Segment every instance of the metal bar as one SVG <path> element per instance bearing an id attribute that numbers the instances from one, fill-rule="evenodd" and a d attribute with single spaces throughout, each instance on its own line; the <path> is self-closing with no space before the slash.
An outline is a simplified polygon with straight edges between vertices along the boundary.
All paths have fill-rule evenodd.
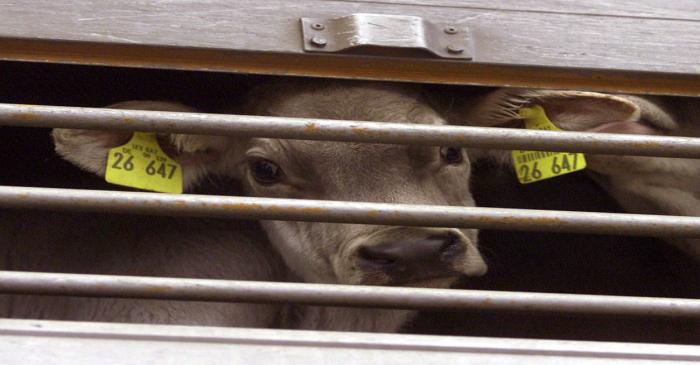
<path id="1" fill-rule="evenodd" d="M 0 186 L 0 207 L 23 209 L 41 209 L 178 216 L 214 217 L 242 219 L 282 220 L 387 225 L 444 227 L 461 227 L 504 230 L 564 232 L 667 237 L 700 237 L 700 217 L 607 213 L 447 206 L 290 199 L 195 195 L 176 195 L 153 193 Z"/>
<path id="2" fill-rule="evenodd" d="M 32 127 L 52 127 L 94 129 L 132 130 L 246 137 L 259 137 L 377 143 L 464 146 L 480 148 L 539 150 L 669 157 L 700 158 L 700 138 L 652 136 L 574 132 L 563 132 L 456 126 L 440 126 L 398 123 L 370 122 L 235 115 L 122 110 L 112 109 L 0 104 L 0 126 L 9 125 Z"/>
<path id="3" fill-rule="evenodd" d="M 44 273 L 0 271 L 0 293 L 9 294 L 62 295 L 98 297 L 138 298 L 226 302 L 295 303 L 301 304 L 356 307 L 371 307 L 405 309 L 441 309 L 498 310 L 536 312 L 559 312 L 585 314 L 629 315 L 700 318 L 700 299 L 659 298 L 586 295 L 467 290 L 320 284 L 171 278 Z"/>
<path id="4" fill-rule="evenodd" d="M 396 365 L 409 363 L 419 358 L 421 365 L 460 363 L 519 364 L 607 364 L 614 362 L 648 364 L 652 363 L 695 364 L 700 360 L 700 346 L 638 343 L 526 339 L 347 332 L 187 326 L 9 319 L 0 319 L 0 360 L 7 364 L 76 364 L 76 359 L 85 364 L 104 363 L 107 352 L 111 364 L 132 363 L 137 352 L 139 363 L 165 363 L 170 364 L 215 363 L 305 364 L 310 365 L 327 364 L 331 358 L 335 363 Z"/>

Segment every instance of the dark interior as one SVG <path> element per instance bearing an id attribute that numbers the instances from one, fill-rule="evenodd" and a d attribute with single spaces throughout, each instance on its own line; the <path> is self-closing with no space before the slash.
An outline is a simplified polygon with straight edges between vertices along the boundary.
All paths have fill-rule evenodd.
<path id="1" fill-rule="evenodd" d="M 491 269 L 483 278 L 464 280 L 459 287 L 474 289 L 666 297 L 700 298 L 700 267 L 658 240 L 615 236 L 483 231 L 481 235 L 481 246 Z M 238 100 L 242 92 L 266 77 L 228 74 L 7 62 L 0 64 L 0 103 L 13 103 L 100 107 L 115 102 L 136 99 L 177 100 L 206 111 L 214 112 Z M 421 314 L 406 332 L 459 335 L 680 343 L 700 344 L 700 320 L 559 315 L 547 314 L 488 312 L 431 312 Z M 495 207 L 620 212 L 620 208 L 582 172 L 535 184 L 519 185 L 513 175 L 483 164 L 475 167 L 473 187 L 478 205 Z M 54 155 L 47 129 L 10 127 L 0 127 L 0 185 L 42 186 L 101 189 L 115 189 L 100 179 L 77 169 Z"/>

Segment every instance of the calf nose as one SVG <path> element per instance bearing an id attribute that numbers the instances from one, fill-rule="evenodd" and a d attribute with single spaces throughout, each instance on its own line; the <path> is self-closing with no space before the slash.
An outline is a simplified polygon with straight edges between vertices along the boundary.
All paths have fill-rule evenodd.
<path id="1" fill-rule="evenodd" d="M 389 273 L 397 273 L 408 272 L 421 273 L 426 276 L 436 276 L 440 274 L 447 274 L 454 273 L 451 264 L 455 258 L 465 253 L 466 243 L 455 234 L 449 233 L 438 235 L 433 235 L 418 239 L 409 239 L 386 242 L 361 247 L 358 252 L 359 263 L 362 268 L 380 269 Z"/>

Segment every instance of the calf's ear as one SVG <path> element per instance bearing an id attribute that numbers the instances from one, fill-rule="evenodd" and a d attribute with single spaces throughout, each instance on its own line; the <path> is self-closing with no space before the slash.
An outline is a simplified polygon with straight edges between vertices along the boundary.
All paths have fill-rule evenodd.
<path id="1" fill-rule="evenodd" d="M 131 139 L 132 131 L 66 129 L 56 128 L 51 132 L 56 152 L 63 158 L 77 166 L 89 172 L 104 176 L 108 157 L 108 151 L 113 148 L 125 144 Z M 189 190 L 201 179 L 208 174 L 216 172 L 219 160 L 228 148 L 231 140 L 225 137 L 178 134 L 159 134 L 157 136 L 161 148 L 172 158 L 181 164 L 183 171 L 183 185 L 185 190 Z M 118 109 L 165 111 L 180 112 L 197 112 L 192 108 L 175 102 L 145 101 L 138 100 L 119 103 L 108 106 L 107 108 Z"/>
<path id="2" fill-rule="evenodd" d="M 671 114 L 666 112 L 661 102 L 652 98 L 579 91 L 544 90 L 503 88 L 478 96 L 455 96 L 446 115 L 449 123 L 473 126 L 512 128 L 520 128 L 524 127 L 520 113 L 521 108 L 537 105 L 541 106 L 551 121 L 560 129 L 574 131 L 640 134 L 663 134 L 678 127 Z M 509 161 L 510 155 L 509 151 L 473 149 L 470 153 L 474 159 L 491 159 L 500 163 Z"/>
<path id="3" fill-rule="evenodd" d="M 677 128 L 672 116 L 658 104 L 649 98 L 580 91 L 541 90 L 527 89 L 500 89 L 481 98 L 463 109 L 464 118 L 472 125 L 479 126 L 510 127 L 522 127 L 519 112 L 521 108 L 536 105 L 542 106 L 551 121 L 563 130 L 596 132 L 642 134 L 662 134 L 664 130 Z"/>

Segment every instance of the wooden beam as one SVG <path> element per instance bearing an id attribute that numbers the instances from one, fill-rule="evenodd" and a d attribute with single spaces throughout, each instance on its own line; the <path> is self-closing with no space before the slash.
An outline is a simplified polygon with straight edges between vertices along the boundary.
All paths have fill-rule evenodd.
<path id="1" fill-rule="evenodd" d="M 398 62 L 392 58 L 311 54 L 282 56 L 268 53 L 246 52 L 235 52 L 220 50 L 74 42 L 33 41 L 6 39 L 0 39 L 3 59 L 42 62 L 188 70 L 196 70 L 290 76 L 311 76 L 335 78 L 385 80 L 430 83 L 572 89 L 584 89 L 613 92 L 700 96 L 700 75 L 628 72 L 609 70 L 593 70 L 546 68 L 500 65 L 486 65 L 419 59 L 415 59 L 410 62 Z"/>
<path id="2" fill-rule="evenodd" d="M 628 1 L 616 6 L 570 4 L 562 1 L 548 0 L 549 9 L 533 5 L 531 10 L 501 0 L 488 5 L 482 0 L 470 0 L 461 5 L 453 0 L 440 0 L 429 6 L 424 0 L 330 1 L 309 0 L 284 2 L 269 0 L 225 0 L 164 2 L 153 0 L 138 2 L 104 1 L 29 0 L 0 4 L 0 59 L 29 61 L 231 72 L 463 84 L 584 89 L 604 91 L 699 96 L 700 89 L 700 23 L 692 14 L 697 5 L 685 0 L 674 3 L 670 10 L 664 10 L 657 0 L 641 0 L 636 7 Z M 385 57 L 304 53 L 299 18 L 339 16 L 358 12 L 417 15 L 433 20 L 469 26 L 474 44 L 473 61 L 437 59 L 433 57 Z M 643 16 L 635 15 L 635 8 L 641 9 Z"/>

